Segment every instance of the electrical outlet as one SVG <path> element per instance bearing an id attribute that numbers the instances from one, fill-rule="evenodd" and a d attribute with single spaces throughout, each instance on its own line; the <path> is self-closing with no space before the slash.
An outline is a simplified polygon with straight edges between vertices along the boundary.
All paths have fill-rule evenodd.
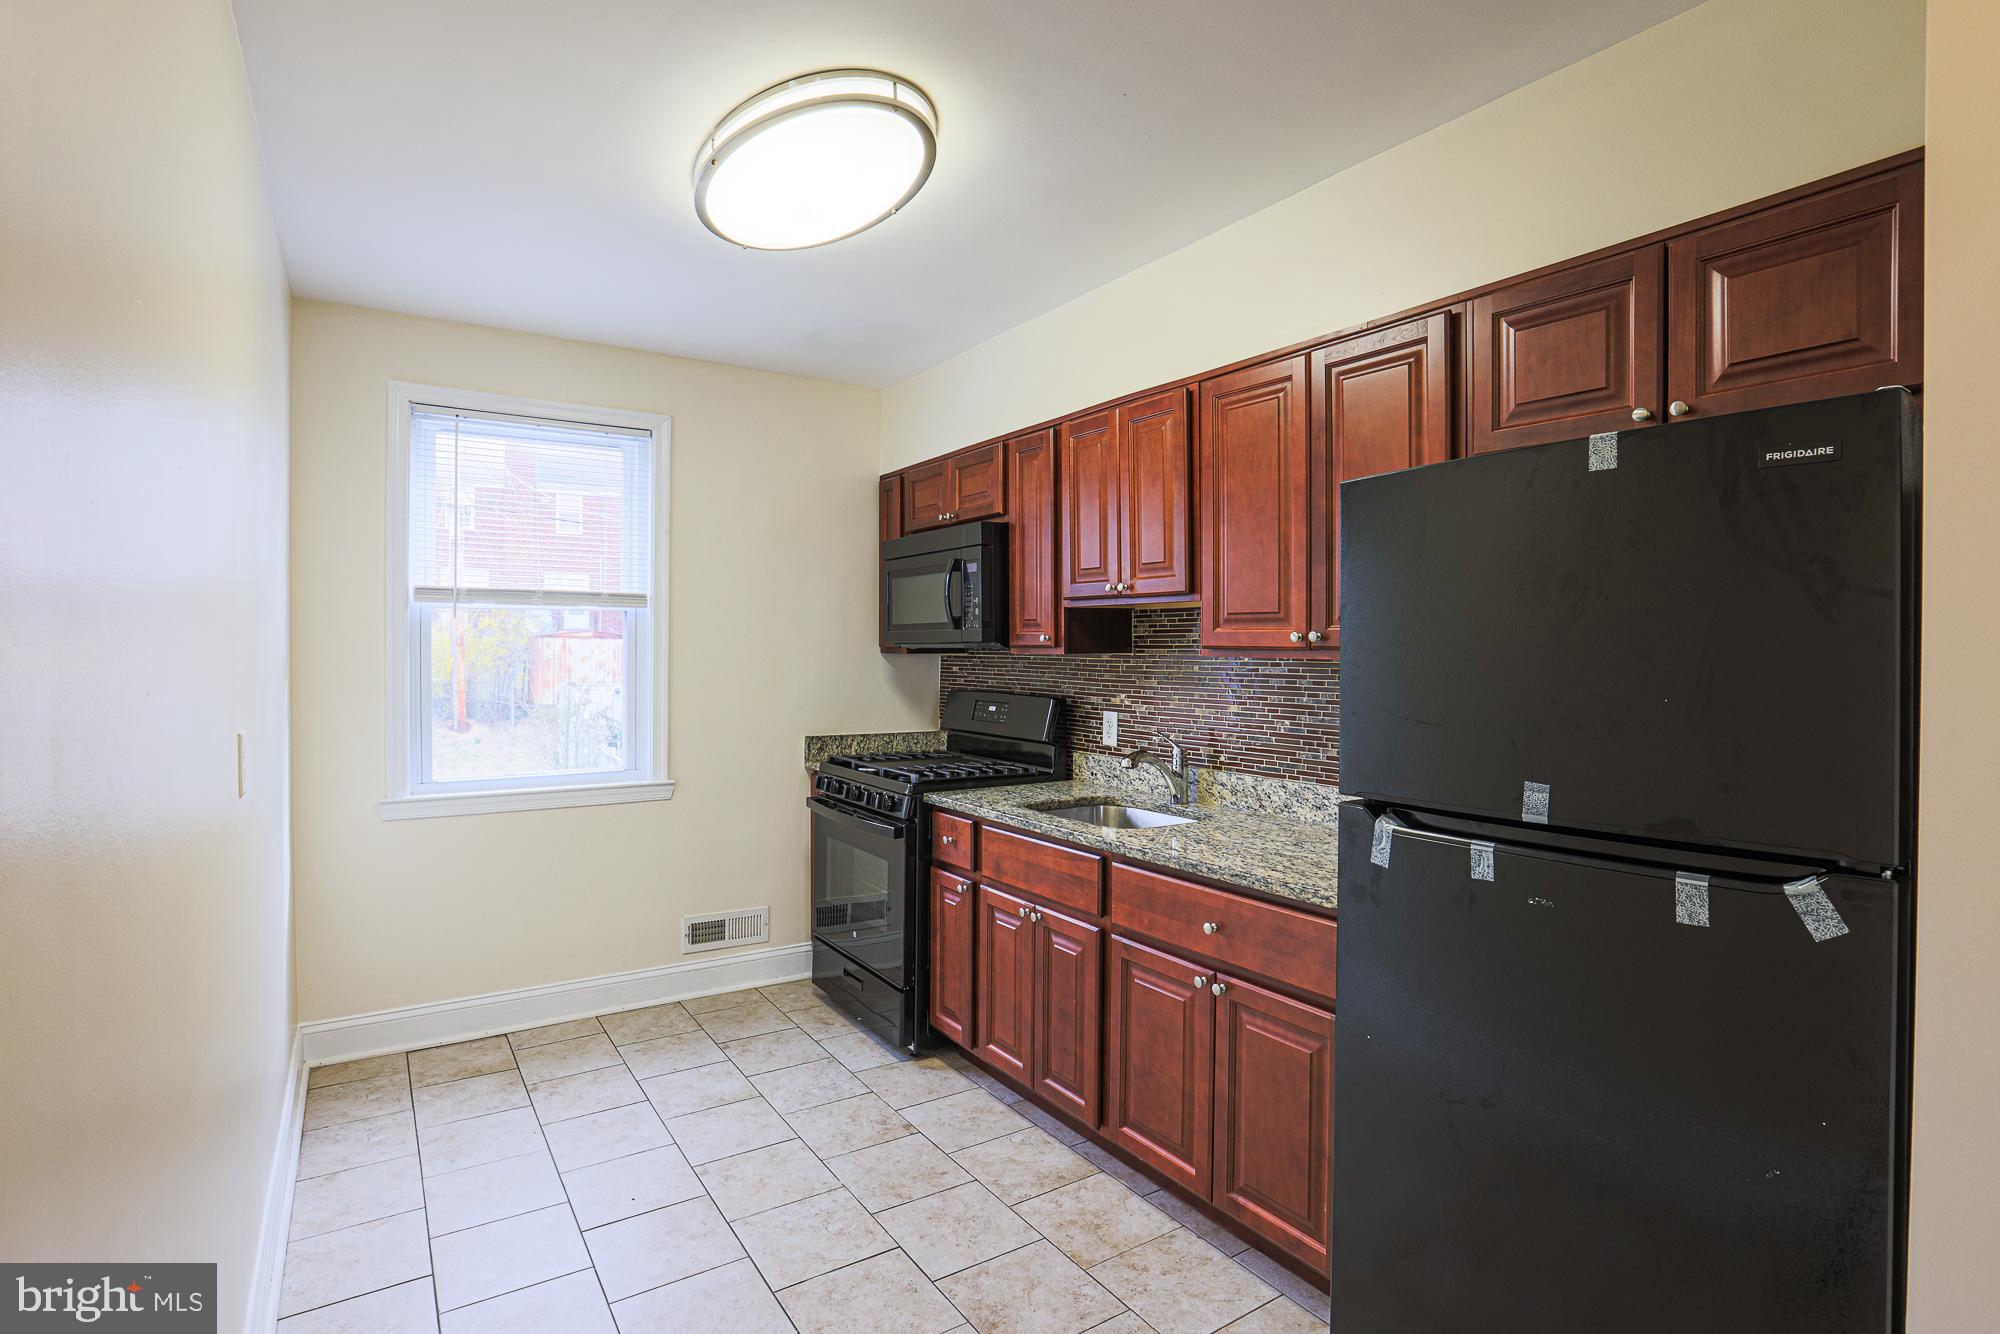
<path id="1" fill-rule="evenodd" d="M 1107 710 L 1103 712 L 1102 731 L 1102 744 L 1115 747 L 1118 743 L 1118 713 L 1113 710 Z"/>
<path id="2" fill-rule="evenodd" d="M 236 736 L 236 773 L 239 800 L 247 795 L 247 752 L 244 734 L 239 732 Z"/>

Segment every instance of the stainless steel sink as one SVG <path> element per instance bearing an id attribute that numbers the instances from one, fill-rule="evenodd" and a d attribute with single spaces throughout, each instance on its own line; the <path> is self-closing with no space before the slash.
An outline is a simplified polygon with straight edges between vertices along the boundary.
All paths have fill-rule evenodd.
<path id="1" fill-rule="evenodd" d="M 1141 808 L 1108 804 L 1085 804 L 1048 808 L 1041 813 L 1055 817 L 1108 828 L 1126 829 L 1162 827 L 1192 822 L 1192 817 L 1172 815 Z"/>

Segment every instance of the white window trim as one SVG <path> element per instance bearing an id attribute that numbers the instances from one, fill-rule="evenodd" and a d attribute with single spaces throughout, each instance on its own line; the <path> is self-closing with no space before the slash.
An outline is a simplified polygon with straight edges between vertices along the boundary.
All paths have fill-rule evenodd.
<path id="1" fill-rule="evenodd" d="M 552 402 L 391 380 L 388 385 L 385 602 L 385 798 L 377 805 L 381 819 L 392 820 L 663 800 L 672 797 L 676 785 L 668 775 L 668 571 L 671 421 L 664 415 Z M 421 719 L 412 717 L 412 636 L 416 619 L 409 583 L 410 416 L 415 403 L 646 431 L 652 434 L 653 505 L 652 584 L 637 633 L 629 640 L 637 670 L 631 679 L 646 679 L 649 689 L 635 693 L 632 705 L 651 744 L 649 777 L 640 780 L 594 781 L 587 774 L 574 781 L 512 780 L 518 785 L 475 792 L 413 793 L 413 753 L 421 741 L 414 729 Z"/>

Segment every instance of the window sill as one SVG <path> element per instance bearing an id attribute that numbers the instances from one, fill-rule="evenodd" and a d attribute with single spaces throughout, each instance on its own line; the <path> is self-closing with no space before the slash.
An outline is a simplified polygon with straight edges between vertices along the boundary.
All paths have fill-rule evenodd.
<path id="1" fill-rule="evenodd" d="M 409 796 L 384 799 L 378 803 L 378 813 L 383 820 L 402 820 L 667 800 L 673 796 L 675 784 L 670 780 L 491 791 L 474 793 Z"/>

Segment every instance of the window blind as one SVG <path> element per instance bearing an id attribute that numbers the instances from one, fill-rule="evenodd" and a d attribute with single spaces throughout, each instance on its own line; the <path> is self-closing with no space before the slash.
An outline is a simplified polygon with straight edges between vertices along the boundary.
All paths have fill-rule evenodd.
<path id="1" fill-rule="evenodd" d="M 415 405 L 411 415 L 410 594 L 418 603 L 624 608 L 645 608 L 651 589 L 651 435 L 644 431 Z"/>

